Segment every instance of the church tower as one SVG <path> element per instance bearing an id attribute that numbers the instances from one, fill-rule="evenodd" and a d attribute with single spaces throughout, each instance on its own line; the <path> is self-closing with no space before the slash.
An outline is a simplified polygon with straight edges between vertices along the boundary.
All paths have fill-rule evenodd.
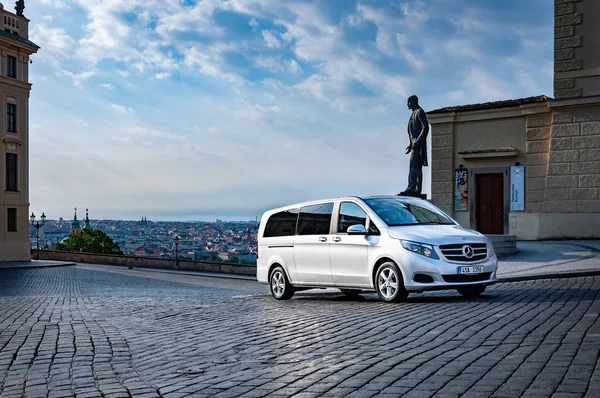
<path id="1" fill-rule="evenodd" d="M 77 209 L 75 206 L 74 211 L 74 218 L 72 222 L 71 223 L 70 234 L 76 234 L 82 231 L 80 222 L 77 218 Z"/>
<path id="2" fill-rule="evenodd" d="M 84 225 L 84 229 L 87 230 L 92 230 L 92 228 L 90 224 L 89 215 L 89 209 L 86 208 L 86 216 Z"/>

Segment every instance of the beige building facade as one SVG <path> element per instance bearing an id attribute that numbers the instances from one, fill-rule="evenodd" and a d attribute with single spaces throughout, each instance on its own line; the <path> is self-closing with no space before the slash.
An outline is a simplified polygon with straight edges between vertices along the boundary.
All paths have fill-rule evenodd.
<path id="1" fill-rule="evenodd" d="M 464 226 L 491 235 L 516 235 L 517 239 L 528 240 L 571 238 L 600 238 L 600 50 L 600 0 L 555 0 L 554 75 L 554 98 L 542 96 L 478 104 L 447 107 L 429 112 L 428 116 L 432 129 L 432 201 Z"/>
<path id="2" fill-rule="evenodd" d="M 40 48 L 28 39 L 28 19 L 7 10 L 0 3 L 0 24 L 3 24 L 0 34 L 0 86 L 2 106 L 4 111 L 0 113 L 0 121 L 2 140 L 0 159 L 2 174 L 2 194 L 0 198 L 0 261 L 30 261 L 29 226 L 29 161 L 28 157 L 29 139 L 29 98 L 31 87 L 29 80 L 29 66 L 30 56 Z"/>

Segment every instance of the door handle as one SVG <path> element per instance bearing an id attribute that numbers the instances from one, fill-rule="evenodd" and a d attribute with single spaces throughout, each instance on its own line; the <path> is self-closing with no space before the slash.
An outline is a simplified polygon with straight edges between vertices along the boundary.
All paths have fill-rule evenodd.
<path id="1" fill-rule="evenodd" d="M 327 237 L 320 237 L 319 240 L 321 242 L 325 242 L 327 241 Z"/>
<path id="2" fill-rule="evenodd" d="M 333 242 L 339 242 L 341 241 L 341 237 L 333 237 Z"/>

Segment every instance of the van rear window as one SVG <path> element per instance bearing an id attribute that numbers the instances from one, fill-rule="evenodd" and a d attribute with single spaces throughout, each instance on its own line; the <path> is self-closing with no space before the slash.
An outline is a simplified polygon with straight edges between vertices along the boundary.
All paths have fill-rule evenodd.
<path id="1" fill-rule="evenodd" d="M 281 212 L 274 214 L 268 219 L 263 236 L 263 237 L 267 237 L 290 236 L 295 235 L 296 230 L 296 226 L 298 215 L 298 209 L 292 209 L 287 211 Z"/>

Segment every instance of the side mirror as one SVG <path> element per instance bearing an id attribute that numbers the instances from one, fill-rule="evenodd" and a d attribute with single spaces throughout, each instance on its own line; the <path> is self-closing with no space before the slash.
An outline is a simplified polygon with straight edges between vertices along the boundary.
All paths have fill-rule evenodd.
<path id="1" fill-rule="evenodd" d="M 347 230 L 348 235 L 367 235 L 368 231 L 366 229 L 364 225 L 357 224 L 349 227 Z"/>

